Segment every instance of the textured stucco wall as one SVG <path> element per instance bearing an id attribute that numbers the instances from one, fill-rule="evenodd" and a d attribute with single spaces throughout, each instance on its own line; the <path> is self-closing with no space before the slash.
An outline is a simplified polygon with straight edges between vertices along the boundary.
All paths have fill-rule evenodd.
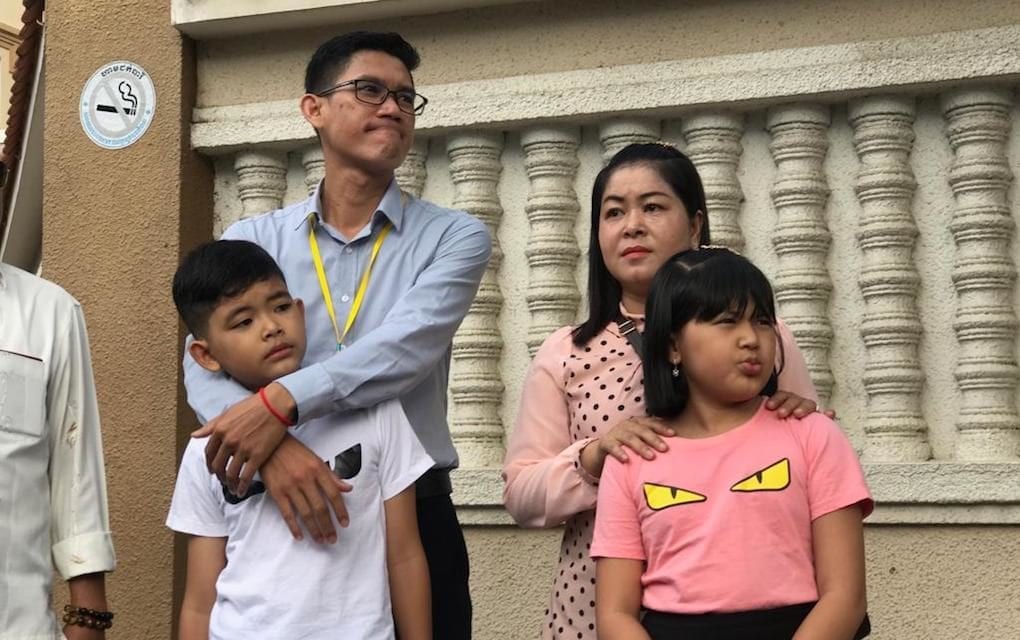
<path id="1" fill-rule="evenodd" d="M 117 616 L 110 639 L 169 638 L 172 614 L 173 538 L 163 525 L 178 460 L 175 427 L 187 419 L 178 396 L 179 328 L 170 297 L 170 280 L 183 244 L 210 232 L 211 183 L 203 163 L 187 152 L 187 124 L 193 84 L 193 61 L 180 34 L 169 26 L 169 3 L 156 1 L 129 3 L 113 0 L 49 2 L 46 58 L 48 90 L 45 111 L 44 243 L 43 274 L 64 286 L 83 303 L 90 333 L 104 435 L 111 518 L 119 569 L 108 579 L 110 604 Z M 153 124 L 136 144 L 118 151 L 100 149 L 88 140 L 80 127 L 77 105 L 83 84 L 98 66 L 121 58 L 139 63 L 152 76 L 158 100 Z"/>
<path id="2" fill-rule="evenodd" d="M 557 0 L 361 24 L 337 25 L 319 30 L 274 34 L 265 38 L 245 37 L 201 43 L 199 105 L 210 106 L 292 98 L 301 91 L 304 67 L 315 46 L 332 35 L 354 28 L 398 30 L 419 48 L 424 62 L 415 79 L 421 85 L 557 71 L 770 50 L 794 47 L 882 39 L 988 27 L 1020 21 L 1020 4 L 1009 0 L 975 0 L 965 3 L 948 0 L 901 0 L 891 3 L 880 0 L 833 0 L 823 3 L 806 0 L 761 1 L 755 0 L 693 0 L 679 4 L 672 0 L 618 1 Z"/>
<path id="3" fill-rule="evenodd" d="M 869 604 L 874 640 L 953 640 L 967 638 L 998 640 L 1020 637 L 1020 574 L 1016 570 L 1016 560 L 1020 555 L 1020 527 L 955 527 L 871 526 L 866 528 Z M 552 582 L 561 530 L 527 531 L 510 528 L 485 527 L 468 530 L 476 640 L 532 640 L 537 637 Z"/>

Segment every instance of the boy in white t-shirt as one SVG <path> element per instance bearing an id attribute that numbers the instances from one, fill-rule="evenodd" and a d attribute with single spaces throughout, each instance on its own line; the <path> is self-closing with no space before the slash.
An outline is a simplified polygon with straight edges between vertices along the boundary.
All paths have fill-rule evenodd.
<path id="1" fill-rule="evenodd" d="M 206 470 L 205 439 L 192 439 L 184 455 L 166 525 L 189 535 L 187 579 L 180 621 L 180 639 L 216 638 L 392 640 L 395 621 L 401 640 L 431 639 L 430 599 L 428 569 L 418 533 L 414 481 L 434 464 L 420 444 L 397 401 L 389 401 L 367 410 L 311 420 L 290 430 L 292 434 L 324 459 L 337 476 L 352 487 L 344 500 L 350 517 L 336 544 L 319 544 L 309 539 L 295 540 L 257 475 L 244 497 L 235 496 Z M 291 297 L 279 266 L 264 250 L 249 241 L 225 240 L 204 244 L 186 257 L 174 278 L 173 293 L 176 306 L 195 339 L 188 348 L 195 360 L 206 369 L 224 372 L 256 393 L 276 378 L 298 370 L 306 349 L 302 300 Z M 291 419 L 270 408 L 285 425 Z"/>

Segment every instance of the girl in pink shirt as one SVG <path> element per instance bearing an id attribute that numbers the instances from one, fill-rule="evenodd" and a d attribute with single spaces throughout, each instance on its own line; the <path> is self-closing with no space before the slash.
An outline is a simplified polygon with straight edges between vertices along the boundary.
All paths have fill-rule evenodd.
<path id="1" fill-rule="evenodd" d="M 868 635 L 862 518 L 870 513 L 873 503 L 853 448 L 834 421 L 818 413 L 801 420 L 782 419 L 764 408 L 763 396 L 773 393 L 777 380 L 776 317 L 771 287 L 763 274 L 746 259 L 719 247 L 676 254 L 656 274 L 648 297 L 644 365 L 646 410 L 674 433 L 668 451 L 651 460 L 640 458 L 626 464 L 607 459 L 601 478 L 591 556 L 597 559 L 597 614 L 600 639 L 653 640 L 850 640 Z"/>
<path id="2" fill-rule="evenodd" d="M 629 456 L 651 458 L 668 448 L 664 438 L 670 430 L 645 418 L 644 375 L 636 345 L 644 324 L 645 298 L 656 270 L 675 253 L 710 241 L 704 190 L 694 164 L 679 150 L 664 144 L 634 144 L 617 153 L 595 179 L 592 196 L 587 318 L 580 326 L 566 326 L 553 333 L 537 351 L 525 381 L 516 425 L 510 436 L 504 469 L 506 509 L 520 525 L 530 527 L 565 526 L 554 582 L 540 632 L 543 640 L 596 640 L 595 596 L 595 566 L 589 554 L 599 478 L 608 455 L 622 461 Z M 804 361 L 788 329 L 780 322 L 777 328 L 786 358 L 777 394 L 768 401 L 780 416 L 806 416 L 815 410 L 815 392 Z M 624 333 L 629 325 L 637 331 Z"/>

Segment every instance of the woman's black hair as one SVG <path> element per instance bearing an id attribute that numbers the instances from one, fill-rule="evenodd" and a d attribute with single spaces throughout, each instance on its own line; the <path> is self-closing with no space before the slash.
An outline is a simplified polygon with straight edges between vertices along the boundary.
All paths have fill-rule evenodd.
<path id="1" fill-rule="evenodd" d="M 670 258 L 655 275 L 646 305 L 643 364 L 646 409 L 649 415 L 665 418 L 674 417 L 684 409 L 689 397 L 688 383 L 681 364 L 679 376 L 674 377 L 670 353 L 674 335 L 690 321 L 709 321 L 726 312 L 734 312 L 741 316 L 751 304 L 756 315 L 775 326 L 776 314 L 772 288 L 764 274 L 749 260 L 725 248 L 706 247 L 701 249 L 684 251 Z M 778 371 L 775 367 L 761 394 L 769 396 L 776 392 L 778 375 L 782 368 L 781 364 Z M 784 360 L 780 341 L 780 363 Z"/>
<path id="2" fill-rule="evenodd" d="M 618 168 L 636 165 L 645 165 L 655 170 L 682 202 L 692 222 L 699 211 L 703 215 L 699 244 L 705 245 L 710 243 L 709 222 L 703 185 L 696 168 L 687 156 L 672 146 L 659 143 L 630 144 L 620 150 L 598 174 L 594 182 L 592 193 L 588 288 L 588 318 L 573 330 L 573 343 L 579 346 L 585 345 L 603 330 L 618 315 L 622 292 L 620 284 L 609 272 L 604 261 L 599 243 L 599 229 L 602 201 L 607 183 Z"/>

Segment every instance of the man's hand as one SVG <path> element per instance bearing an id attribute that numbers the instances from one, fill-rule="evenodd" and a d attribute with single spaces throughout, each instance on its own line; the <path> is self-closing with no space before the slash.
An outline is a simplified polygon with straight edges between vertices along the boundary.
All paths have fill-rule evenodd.
<path id="1" fill-rule="evenodd" d="M 347 527 L 348 517 L 341 493 L 352 490 L 352 486 L 338 478 L 326 464 L 306 446 L 287 433 L 276 449 L 262 467 L 261 474 L 269 494 L 274 499 L 295 539 L 302 540 L 298 517 L 316 542 L 336 543 L 337 538 L 332 513 L 341 527 Z"/>
<path id="2" fill-rule="evenodd" d="M 581 452 L 580 461 L 585 470 L 593 477 L 600 477 L 606 457 L 610 455 L 622 462 L 627 462 L 627 448 L 648 460 L 654 459 L 656 451 L 665 452 L 668 448 L 662 437 L 674 436 L 674 431 L 658 419 L 646 417 L 634 417 L 618 424 L 612 429 L 585 447 Z"/>
<path id="3" fill-rule="evenodd" d="M 245 495 L 254 475 L 276 448 L 286 433 L 287 428 L 266 407 L 257 393 L 236 404 L 201 428 L 192 433 L 192 437 L 199 438 L 209 436 L 206 451 L 207 467 L 236 495 Z M 282 385 L 274 383 L 264 388 L 267 398 L 277 411 L 289 416 L 294 410 L 294 400 Z"/>

